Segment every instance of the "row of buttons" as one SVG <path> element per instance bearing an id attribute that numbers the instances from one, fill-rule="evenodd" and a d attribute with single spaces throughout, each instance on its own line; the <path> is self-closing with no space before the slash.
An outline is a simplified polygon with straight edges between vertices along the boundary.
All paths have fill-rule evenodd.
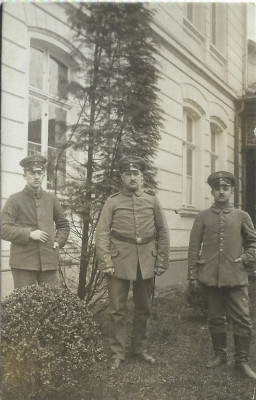
<path id="1" fill-rule="evenodd" d="M 220 232 L 220 252 L 223 252 L 223 234 L 222 230 L 224 222 L 225 217 L 224 216 L 220 216 L 220 225 L 221 223 Z"/>
<path id="2" fill-rule="evenodd" d="M 139 227 L 137 213 L 138 215 L 137 211 L 135 211 L 134 212 L 135 216 L 136 229 L 136 233 L 137 237 L 136 240 L 139 245 L 142 241 L 142 240 L 139 236 Z M 133 199 L 133 201 L 135 204 L 137 198 L 136 198 L 134 194 L 132 197 Z M 134 206 L 134 210 L 137 208 L 136 204 L 132 205 Z"/>

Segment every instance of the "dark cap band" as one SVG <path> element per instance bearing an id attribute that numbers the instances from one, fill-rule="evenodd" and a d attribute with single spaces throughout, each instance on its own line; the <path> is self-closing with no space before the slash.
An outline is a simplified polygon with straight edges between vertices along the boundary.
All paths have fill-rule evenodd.
<path id="1" fill-rule="evenodd" d="M 37 170 L 40 171 L 44 170 L 45 166 L 46 166 L 47 160 L 46 158 L 40 155 L 34 155 L 26 157 L 20 161 L 20 165 L 24 168 L 24 171 L 30 170 L 35 171 Z"/>
<path id="2" fill-rule="evenodd" d="M 208 177 L 207 181 L 209 185 L 213 188 L 217 186 L 223 185 L 226 186 L 235 186 L 236 182 L 236 178 L 232 173 L 225 171 L 217 171 L 219 172 L 215 172 Z"/>
<path id="3" fill-rule="evenodd" d="M 139 170 L 142 172 L 146 169 L 146 165 L 145 161 L 141 158 L 137 156 L 133 155 L 129 156 L 125 156 L 122 158 L 121 159 L 118 164 L 119 170 L 122 172 L 134 170 Z"/>

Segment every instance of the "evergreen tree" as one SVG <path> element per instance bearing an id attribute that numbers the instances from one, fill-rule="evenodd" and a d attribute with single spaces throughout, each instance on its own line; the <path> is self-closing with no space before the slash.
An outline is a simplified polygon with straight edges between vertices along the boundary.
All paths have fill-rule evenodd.
<path id="1" fill-rule="evenodd" d="M 81 3 L 79 8 L 69 11 L 69 21 L 76 32 L 75 41 L 85 58 L 77 73 L 80 78 L 70 84 L 70 90 L 73 96 L 81 102 L 81 111 L 78 124 L 74 127 L 74 135 L 71 142 L 74 150 L 85 153 L 85 162 L 76 164 L 76 177 L 67 189 L 71 212 L 79 211 L 81 218 L 81 230 L 74 228 L 81 239 L 81 249 L 78 296 L 89 303 L 102 287 L 102 277 L 98 272 L 95 254 L 94 237 L 95 229 L 101 209 L 107 197 L 120 188 L 120 180 L 116 164 L 123 155 L 135 154 L 144 158 L 149 167 L 145 177 L 145 186 L 156 189 L 155 171 L 152 165 L 160 137 L 161 119 L 161 110 L 158 104 L 158 91 L 157 84 L 159 73 L 156 64 L 157 45 L 151 25 L 153 16 L 152 12 L 140 3 L 133 4 L 123 3 Z"/>

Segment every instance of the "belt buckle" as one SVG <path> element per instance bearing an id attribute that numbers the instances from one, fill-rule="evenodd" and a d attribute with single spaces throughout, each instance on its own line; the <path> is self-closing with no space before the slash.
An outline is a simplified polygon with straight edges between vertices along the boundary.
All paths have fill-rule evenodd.
<path id="1" fill-rule="evenodd" d="M 142 239 L 140 238 L 136 238 L 136 242 L 139 244 L 143 243 L 142 242 Z"/>

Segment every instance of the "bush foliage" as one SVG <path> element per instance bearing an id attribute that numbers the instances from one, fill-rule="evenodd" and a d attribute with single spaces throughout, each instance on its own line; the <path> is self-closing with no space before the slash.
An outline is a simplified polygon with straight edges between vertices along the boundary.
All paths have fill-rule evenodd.
<path id="1" fill-rule="evenodd" d="M 95 361 L 103 358 L 102 344 L 99 331 L 86 305 L 68 290 L 50 287 L 46 285 L 39 286 L 34 285 L 23 289 L 16 290 L 2 303 L 2 382 L 4 399 L 14 398 L 19 399 L 46 399 L 65 398 L 81 380 L 89 377 L 91 367 Z"/>

